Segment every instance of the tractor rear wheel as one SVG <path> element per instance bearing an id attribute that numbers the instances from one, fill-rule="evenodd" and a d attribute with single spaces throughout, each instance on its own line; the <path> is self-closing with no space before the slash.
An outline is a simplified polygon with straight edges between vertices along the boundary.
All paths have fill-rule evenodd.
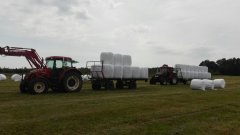
<path id="1" fill-rule="evenodd" d="M 47 92 L 48 90 L 48 85 L 47 81 L 41 78 L 38 78 L 34 79 L 31 81 L 29 85 L 29 89 L 32 94 L 42 94 Z"/>
<path id="2" fill-rule="evenodd" d="M 25 82 L 21 81 L 19 88 L 21 93 L 27 93 L 28 91 L 27 90 L 27 86 Z"/>
<path id="3" fill-rule="evenodd" d="M 77 92 L 81 90 L 82 88 L 82 84 L 83 84 L 81 75 L 77 74 L 79 73 L 72 72 L 74 73 L 70 73 L 66 74 L 63 80 L 63 85 L 65 93 L 66 92 Z"/>

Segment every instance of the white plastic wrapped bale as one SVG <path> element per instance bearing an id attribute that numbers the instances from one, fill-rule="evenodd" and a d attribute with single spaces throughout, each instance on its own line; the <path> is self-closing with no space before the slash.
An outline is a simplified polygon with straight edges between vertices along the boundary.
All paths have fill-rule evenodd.
<path id="1" fill-rule="evenodd" d="M 120 54 L 114 54 L 114 65 L 122 66 L 123 64 L 123 56 Z"/>
<path id="2" fill-rule="evenodd" d="M 211 73 L 206 73 L 206 77 L 207 79 L 211 79 Z"/>
<path id="3" fill-rule="evenodd" d="M 132 67 L 132 78 L 139 79 L 141 76 L 141 72 L 139 67 Z"/>
<path id="4" fill-rule="evenodd" d="M 197 72 L 192 72 L 193 76 L 192 79 L 199 79 L 199 73 Z"/>
<path id="5" fill-rule="evenodd" d="M 205 84 L 203 80 L 197 79 L 193 79 L 191 82 L 190 86 L 192 90 L 204 90 L 205 92 Z"/>
<path id="6" fill-rule="evenodd" d="M 4 74 L 0 74 L 0 81 L 6 80 L 7 78 Z"/>
<path id="7" fill-rule="evenodd" d="M 94 78 L 98 78 L 99 76 L 97 76 L 101 74 L 100 73 L 102 70 L 102 66 L 100 65 L 93 65 L 93 67 L 92 65 L 90 70 L 92 73 L 92 77 Z M 101 78 L 102 76 L 103 75 L 100 76 Z"/>
<path id="8" fill-rule="evenodd" d="M 121 79 L 122 79 L 123 75 L 123 66 L 119 65 L 114 65 L 114 78 Z"/>
<path id="9" fill-rule="evenodd" d="M 182 73 L 181 71 L 183 79 L 190 79 L 190 72 L 186 71 L 182 71 Z"/>
<path id="10" fill-rule="evenodd" d="M 214 81 L 212 80 L 205 79 L 203 80 L 204 82 L 206 90 L 207 89 L 214 90 Z"/>
<path id="11" fill-rule="evenodd" d="M 88 75 L 82 75 L 82 79 L 84 82 L 89 81 L 89 79 Z"/>
<path id="12" fill-rule="evenodd" d="M 102 52 L 100 56 L 100 61 L 103 61 L 103 64 L 114 64 L 114 54 L 111 52 Z"/>
<path id="13" fill-rule="evenodd" d="M 131 66 L 132 64 L 132 59 L 130 55 L 123 55 L 123 66 Z"/>
<path id="14" fill-rule="evenodd" d="M 13 74 L 11 77 L 12 80 L 16 82 L 17 82 L 21 81 L 22 77 L 21 75 L 17 74 Z"/>
<path id="15" fill-rule="evenodd" d="M 203 66 L 203 72 L 208 72 L 208 67 L 207 66 Z"/>
<path id="16" fill-rule="evenodd" d="M 214 82 L 214 87 L 217 88 L 224 89 L 226 84 L 224 79 L 215 79 Z"/>
<path id="17" fill-rule="evenodd" d="M 141 69 L 141 74 L 140 78 L 143 79 L 148 79 L 149 75 L 148 70 L 148 68 L 141 68 L 140 71 Z"/>
<path id="18" fill-rule="evenodd" d="M 128 79 L 133 77 L 132 74 L 132 68 L 129 66 L 124 66 L 123 69 L 123 77 L 124 79 Z"/>
<path id="19" fill-rule="evenodd" d="M 113 78 L 114 74 L 114 66 L 110 64 L 103 64 L 103 67 L 98 65 L 96 66 L 92 66 L 91 69 L 92 74 L 93 72 L 92 76 L 95 78 L 103 78 L 103 76 L 108 79 L 109 78 Z"/>

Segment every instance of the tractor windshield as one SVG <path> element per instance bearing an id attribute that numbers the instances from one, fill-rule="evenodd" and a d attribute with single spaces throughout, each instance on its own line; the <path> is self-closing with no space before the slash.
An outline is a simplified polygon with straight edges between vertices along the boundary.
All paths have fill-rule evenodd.
<path id="1" fill-rule="evenodd" d="M 46 63 L 47 68 L 53 69 L 54 65 L 54 60 L 47 60 Z"/>
<path id="2" fill-rule="evenodd" d="M 49 59 L 51 60 L 46 60 L 46 62 L 47 68 L 52 69 L 56 69 L 68 67 L 72 67 L 72 62 L 70 61 L 57 60 Z"/>

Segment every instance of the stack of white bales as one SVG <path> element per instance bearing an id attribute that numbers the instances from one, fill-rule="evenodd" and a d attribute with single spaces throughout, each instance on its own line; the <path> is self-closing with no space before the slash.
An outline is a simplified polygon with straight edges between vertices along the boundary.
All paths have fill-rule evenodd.
<path id="1" fill-rule="evenodd" d="M 182 70 L 179 70 L 178 75 L 179 78 L 183 77 L 183 79 L 211 79 L 211 73 L 208 72 L 208 67 L 204 66 L 197 66 L 189 65 L 177 64 L 176 63 L 175 68 L 180 69 Z"/>
<path id="2" fill-rule="evenodd" d="M 200 80 L 202 79 L 193 79 L 191 82 L 190 87 L 194 90 L 214 90 L 214 89 L 216 90 L 217 88 L 222 89 L 226 88 L 225 87 L 225 80 L 223 79 L 218 79 L 212 80 L 206 79 Z"/>
<path id="3" fill-rule="evenodd" d="M 7 79 L 6 75 L 2 74 L 0 74 L 0 81 L 6 80 Z"/>
<path id="4" fill-rule="evenodd" d="M 103 78 L 104 75 L 104 78 L 119 79 L 148 79 L 148 68 L 132 67 L 132 60 L 130 55 L 112 54 L 114 53 L 108 52 L 102 52 L 100 56 L 100 61 L 103 61 L 103 65 L 95 65 L 91 67 L 91 70 L 93 74 L 93 77 L 98 77 Z M 101 70 L 103 73 L 103 74 L 100 72 Z M 99 72 L 96 72 L 97 71 Z"/>

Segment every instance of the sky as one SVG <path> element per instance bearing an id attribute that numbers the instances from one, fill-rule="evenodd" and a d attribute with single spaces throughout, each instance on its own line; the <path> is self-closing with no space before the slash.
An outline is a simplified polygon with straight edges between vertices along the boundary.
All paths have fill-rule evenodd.
<path id="1" fill-rule="evenodd" d="M 68 56 L 78 61 L 77 67 L 85 67 L 86 61 L 99 60 L 100 52 L 109 52 L 132 55 L 133 66 L 150 67 L 158 67 L 164 64 L 173 66 L 176 64 L 184 64 L 199 65 L 200 62 L 207 59 L 215 61 L 222 58 L 228 58 L 239 57 L 240 43 L 240 1 L 236 0 L 139 0 L 0 0 L 0 47 L 9 46 L 31 48 L 35 48 L 41 57 L 54 56 Z M 20 68 L 29 66 L 25 58 L 21 57 L 10 57 L 0 56 L 0 67 Z"/>

